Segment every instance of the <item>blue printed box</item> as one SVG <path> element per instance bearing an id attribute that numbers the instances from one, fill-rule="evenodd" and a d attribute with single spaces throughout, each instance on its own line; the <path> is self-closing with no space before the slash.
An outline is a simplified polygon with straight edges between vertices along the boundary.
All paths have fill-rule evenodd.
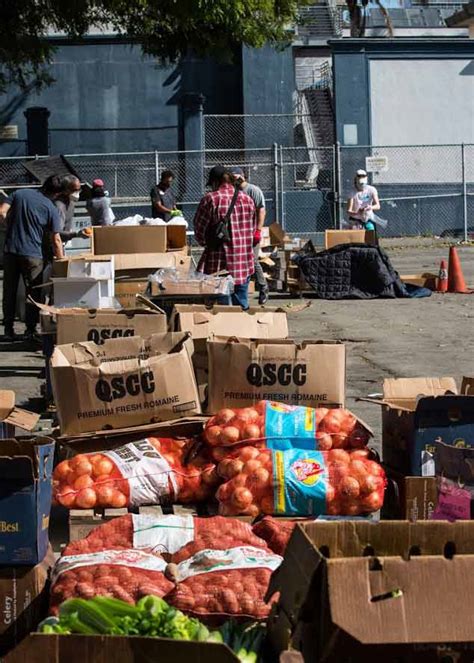
<path id="1" fill-rule="evenodd" d="M 445 395 L 441 396 L 423 398 L 418 402 L 414 417 L 415 435 L 411 458 L 411 468 L 414 475 L 427 475 L 427 471 L 423 468 L 424 456 L 433 457 L 435 453 L 437 443 L 443 443 L 450 446 L 459 447 L 474 447 L 474 397 L 459 395 Z M 428 462 L 427 467 L 432 468 L 434 473 L 434 464 Z"/>
<path id="2" fill-rule="evenodd" d="M 44 559 L 48 546 L 48 532 L 52 493 L 52 477 L 55 442 L 49 438 L 36 438 L 5 439 L 0 442 L 0 565 L 35 565 Z"/>

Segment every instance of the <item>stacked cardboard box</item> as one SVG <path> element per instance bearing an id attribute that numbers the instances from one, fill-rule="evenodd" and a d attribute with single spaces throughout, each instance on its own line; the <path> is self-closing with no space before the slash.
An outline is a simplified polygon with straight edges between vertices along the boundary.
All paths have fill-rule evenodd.
<path id="1" fill-rule="evenodd" d="M 9 439 L 2 439 L 0 446 L 0 658 L 24 638 L 46 614 L 47 604 L 48 574 L 54 559 L 49 547 L 48 532 L 52 492 L 52 476 L 55 441 L 48 438 L 14 438 L 15 427 L 20 425 L 24 428 L 33 427 L 37 420 L 36 416 L 13 407 L 10 412 L 2 413 L 3 430 L 13 436 Z M 0 392 L 0 399 L 5 405 L 11 392 Z"/>
<path id="2" fill-rule="evenodd" d="M 386 379 L 383 385 L 383 399 L 376 402 L 382 407 L 382 453 L 384 465 L 393 488 L 397 494 L 398 513 L 390 507 L 390 490 L 387 494 L 387 515 L 402 517 L 413 520 L 437 517 L 438 495 L 439 489 L 436 469 L 437 445 L 459 448 L 474 447 L 474 399 L 470 395 L 471 379 L 464 377 L 460 394 L 455 379 L 451 377 Z"/>
<path id="3" fill-rule="evenodd" d="M 79 261 L 89 260 L 95 262 L 113 260 L 115 276 L 114 296 L 123 308 L 133 308 L 137 306 L 136 295 L 145 295 L 148 288 L 148 275 L 158 269 L 167 268 L 189 271 L 192 259 L 188 256 L 186 230 L 184 226 L 144 226 L 112 227 L 93 227 L 91 253 L 54 262 L 53 277 L 58 278 L 70 277 L 75 271 L 75 264 Z"/>
<path id="4" fill-rule="evenodd" d="M 261 245 L 262 250 L 262 254 L 260 258 L 260 263 L 266 276 L 270 292 L 285 292 L 289 290 L 299 290 L 304 289 L 304 282 L 301 278 L 299 268 L 291 262 L 291 256 L 305 245 L 306 241 L 297 237 L 293 238 L 286 233 L 279 224 L 274 223 L 263 229 L 264 232 Z"/>

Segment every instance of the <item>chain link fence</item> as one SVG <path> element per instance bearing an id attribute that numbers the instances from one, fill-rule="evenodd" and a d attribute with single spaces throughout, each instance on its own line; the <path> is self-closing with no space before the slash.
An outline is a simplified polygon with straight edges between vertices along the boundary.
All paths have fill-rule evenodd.
<path id="1" fill-rule="evenodd" d="M 354 189 L 353 179 L 357 168 L 365 168 L 369 174 L 369 183 L 376 187 L 381 201 L 381 210 L 378 214 L 389 222 L 385 234 L 393 236 L 409 235 L 464 236 L 474 224 L 472 218 L 473 205 L 471 195 L 474 185 L 474 145 L 422 145 L 416 146 L 346 146 L 339 149 L 338 170 L 340 198 L 339 217 L 342 218 L 344 203 Z"/>
<path id="2" fill-rule="evenodd" d="M 380 216 L 388 221 L 388 227 L 380 233 L 385 236 L 430 235 L 474 236 L 474 145 L 374 146 L 339 146 L 319 147 L 314 144 L 302 146 L 273 143 L 264 148 L 216 147 L 200 151 L 147 152 L 65 155 L 84 182 L 102 177 L 113 199 L 114 211 L 118 219 L 137 213 L 147 217 L 150 213 L 150 191 L 163 170 L 172 170 L 175 175 L 174 187 L 178 202 L 186 218 L 191 222 L 200 199 L 205 194 L 208 171 L 216 164 L 242 167 L 249 181 L 261 187 L 266 197 L 268 222 L 279 221 L 288 232 L 301 237 L 311 237 L 331 227 L 339 227 L 346 216 L 345 204 L 353 189 L 353 178 L 358 167 L 369 171 L 369 183 L 377 188 L 381 201 Z M 22 164 L 33 157 L 0 158 L 0 187 L 7 191 L 35 183 Z"/>

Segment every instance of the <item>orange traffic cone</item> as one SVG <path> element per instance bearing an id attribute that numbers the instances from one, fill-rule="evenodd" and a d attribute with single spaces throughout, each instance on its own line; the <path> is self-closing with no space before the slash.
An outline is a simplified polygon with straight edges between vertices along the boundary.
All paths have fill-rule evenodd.
<path id="1" fill-rule="evenodd" d="M 442 259 L 440 265 L 439 274 L 437 282 L 437 292 L 441 292 L 443 293 L 447 292 L 448 288 L 448 273 L 446 260 Z"/>
<path id="2" fill-rule="evenodd" d="M 466 286 L 466 285 L 456 247 L 452 246 L 451 245 L 449 253 L 448 283 L 448 292 L 453 293 L 468 293 L 469 291 Z"/>

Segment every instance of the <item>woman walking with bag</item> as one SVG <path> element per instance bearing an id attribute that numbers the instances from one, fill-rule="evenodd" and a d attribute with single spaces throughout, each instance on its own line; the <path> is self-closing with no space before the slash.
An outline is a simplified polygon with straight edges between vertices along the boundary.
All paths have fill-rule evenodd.
<path id="1" fill-rule="evenodd" d="M 248 297 L 248 286 L 250 278 L 254 271 L 254 261 L 253 242 L 256 229 L 256 215 L 255 204 L 249 196 L 232 185 L 232 175 L 219 165 L 212 168 L 209 174 L 208 183 L 212 190 L 201 199 L 194 218 L 194 231 L 197 242 L 204 248 L 197 270 L 207 274 L 213 274 L 226 269 L 234 279 L 234 294 L 230 297 L 226 297 L 221 303 L 240 305 L 245 310 L 249 308 Z"/>

